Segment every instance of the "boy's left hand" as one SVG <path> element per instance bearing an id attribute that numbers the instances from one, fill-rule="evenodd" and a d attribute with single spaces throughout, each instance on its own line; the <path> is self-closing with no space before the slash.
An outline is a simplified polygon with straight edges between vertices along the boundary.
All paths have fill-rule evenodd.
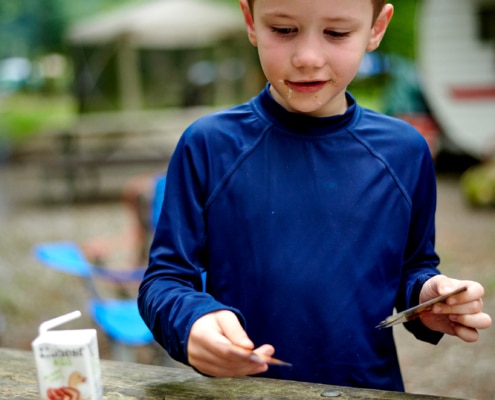
<path id="1" fill-rule="evenodd" d="M 471 281 L 462 281 L 449 278 L 443 275 L 438 275 L 425 282 L 420 293 L 420 304 L 433 298 L 450 292 L 461 286 L 466 286 L 467 290 L 457 295 L 448 298 L 445 303 L 439 303 L 433 306 L 431 311 L 422 313 L 420 317 L 424 325 L 433 330 L 458 337 L 467 342 L 474 342 L 478 340 L 479 336 L 478 329 L 485 329 L 489 327 L 492 321 L 489 315 L 482 312 L 483 306 L 482 298 L 484 294 L 484 288 L 479 283 Z"/>

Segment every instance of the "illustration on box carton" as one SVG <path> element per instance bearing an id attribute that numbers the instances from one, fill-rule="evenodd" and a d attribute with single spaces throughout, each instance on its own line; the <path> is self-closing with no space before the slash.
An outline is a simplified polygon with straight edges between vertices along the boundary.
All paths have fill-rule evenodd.
<path id="1" fill-rule="evenodd" d="M 80 311 L 76 311 L 42 323 L 39 328 L 39 335 L 32 343 L 38 375 L 38 383 L 41 400 L 103 400 L 103 393 L 96 329 L 68 330 L 49 330 L 55 327 L 81 316 Z"/>

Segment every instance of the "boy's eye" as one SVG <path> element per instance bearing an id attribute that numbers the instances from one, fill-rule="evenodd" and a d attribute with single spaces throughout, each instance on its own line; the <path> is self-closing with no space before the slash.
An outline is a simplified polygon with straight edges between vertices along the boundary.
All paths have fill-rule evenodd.
<path id="1" fill-rule="evenodd" d="M 296 32 L 297 30 L 296 28 L 284 27 L 272 27 L 272 32 L 274 32 L 281 35 L 288 35 Z"/>
<path id="2" fill-rule="evenodd" d="M 274 32 L 282 36 L 290 35 L 298 32 L 297 28 L 289 27 L 278 27 L 272 26 L 274 27 L 271 27 L 272 32 Z M 330 30 L 326 30 L 325 29 L 324 34 L 336 39 L 347 38 L 350 34 L 350 32 L 345 32 Z"/>
<path id="3" fill-rule="evenodd" d="M 329 36 L 333 38 L 344 38 L 349 36 L 350 34 L 350 32 L 342 32 L 330 30 L 325 30 L 324 33 Z"/>

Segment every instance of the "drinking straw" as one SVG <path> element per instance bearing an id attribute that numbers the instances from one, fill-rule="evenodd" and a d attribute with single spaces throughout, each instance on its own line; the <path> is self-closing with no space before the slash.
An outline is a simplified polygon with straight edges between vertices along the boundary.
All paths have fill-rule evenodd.
<path id="1" fill-rule="evenodd" d="M 42 323 L 39 328 L 39 333 L 41 334 L 53 328 L 80 317 L 82 313 L 78 310 L 66 314 L 52 319 L 51 319 Z"/>

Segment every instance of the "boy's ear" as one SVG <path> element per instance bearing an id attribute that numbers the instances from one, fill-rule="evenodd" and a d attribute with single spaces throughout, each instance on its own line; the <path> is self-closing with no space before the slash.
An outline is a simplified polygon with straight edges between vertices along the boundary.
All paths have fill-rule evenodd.
<path id="1" fill-rule="evenodd" d="M 256 34 L 255 31 L 253 18 L 250 9 L 249 5 L 247 0 L 239 0 L 240 2 L 241 9 L 243 14 L 249 40 L 253 46 L 257 46 Z"/>
<path id="2" fill-rule="evenodd" d="M 394 11 L 393 5 L 387 3 L 382 9 L 371 30 L 371 35 L 366 50 L 369 52 L 373 51 L 379 47 L 380 43 L 384 36 L 387 28 L 393 15 Z"/>

